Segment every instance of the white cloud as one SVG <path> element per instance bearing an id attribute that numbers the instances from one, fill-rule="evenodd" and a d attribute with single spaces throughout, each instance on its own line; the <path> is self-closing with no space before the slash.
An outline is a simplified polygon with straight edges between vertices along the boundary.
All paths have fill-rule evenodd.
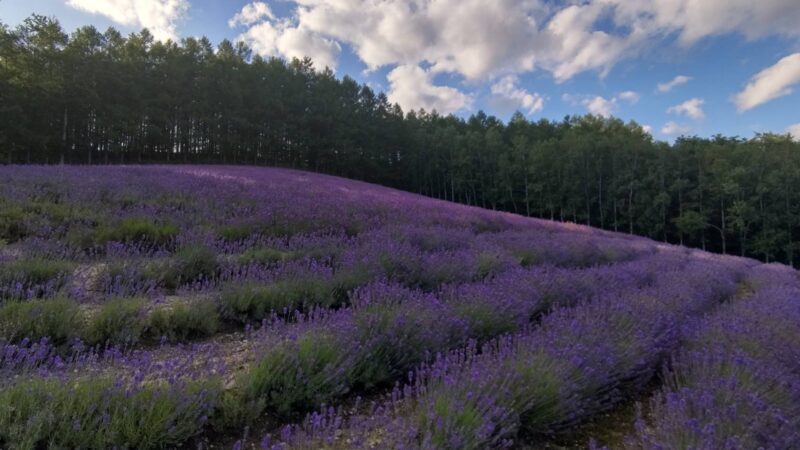
<path id="1" fill-rule="evenodd" d="M 639 94 L 633 91 L 624 91 L 608 99 L 601 96 L 574 95 L 570 94 L 563 94 L 561 98 L 564 102 L 575 106 L 580 104 L 586 108 L 587 112 L 596 115 L 604 117 L 611 117 L 618 108 L 620 101 L 624 101 L 630 104 L 634 104 L 638 102 L 640 98 Z"/>
<path id="2" fill-rule="evenodd" d="M 739 111 L 746 111 L 766 102 L 792 93 L 792 86 L 800 82 L 800 53 L 795 53 L 781 59 L 774 65 L 763 70 L 751 78 L 744 90 L 735 96 L 734 101 Z"/>
<path id="3" fill-rule="evenodd" d="M 581 102 L 586 108 L 589 113 L 605 117 L 611 117 L 616 105 L 616 99 L 608 100 L 600 96 L 596 96 L 594 97 L 585 99 Z"/>
<path id="4" fill-rule="evenodd" d="M 593 2 L 581 5 L 570 5 L 559 11 L 550 19 L 540 38 L 543 42 L 542 61 L 541 65 L 552 72 L 557 82 L 563 82 L 586 70 L 600 69 L 602 77 L 606 75 L 611 68 L 618 60 L 635 51 L 635 47 L 643 42 L 644 35 L 641 30 L 633 29 L 630 33 L 617 35 L 593 29 L 595 25 L 609 10 L 602 0 Z"/>
<path id="5" fill-rule="evenodd" d="M 287 59 L 310 57 L 318 70 L 327 67 L 336 70 L 338 54 L 342 51 L 339 43 L 312 32 L 305 27 L 296 25 L 289 19 L 277 19 L 266 4 L 257 2 L 247 5 L 228 22 L 232 29 L 238 25 L 248 25 L 247 30 L 238 36 L 237 40 L 243 41 L 251 47 L 254 52 L 262 56 L 281 56 Z"/>
<path id="6" fill-rule="evenodd" d="M 435 72 L 454 72 L 470 79 L 483 79 L 509 72 L 532 70 L 534 61 L 533 49 L 539 46 L 538 30 L 535 17 L 541 9 L 535 2 L 514 0 L 500 0 L 489 2 L 482 0 L 433 0 L 422 2 L 409 2 L 405 0 L 298 0 L 297 17 L 300 23 L 315 32 L 349 44 L 361 60 L 371 69 L 397 64 L 403 65 L 416 64 L 426 61 L 432 65 Z"/>
<path id="7" fill-rule="evenodd" d="M 701 106 L 704 104 L 704 100 L 699 98 L 693 98 L 680 104 L 668 108 L 666 112 L 678 115 L 685 115 L 696 120 L 702 119 L 706 116 Z"/>
<path id="8" fill-rule="evenodd" d="M 356 55 L 372 70 L 385 66 L 429 63 L 434 73 L 446 72 L 458 74 L 469 80 L 484 80 L 531 71 L 538 67 L 551 71 L 558 82 L 562 82 L 583 71 L 596 70 L 606 73 L 643 36 L 637 31 L 621 34 L 595 30 L 595 25 L 607 15 L 609 8 L 600 1 L 585 5 L 559 6 L 546 4 L 537 0 L 430 0 L 422 2 L 409 2 L 405 0 L 293 0 L 297 6 L 290 16 L 293 26 L 337 42 L 351 46 Z M 237 14 L 230 22 L 242 23 Z"/>
<path id="9" fill-rule="evenodd" d="M 652 130 L 652 126 L 646 124 L 641 126 L 644 132 L 650 134 L 652 134 L 653 128 Z"/>
<path id="10" fill-rule="evenodd" d="M 691 77 L 686 76 L 682 75 L 678 75 L 670 81 L 665 83 L 658 83 L 657 88 L 658 92 L 665 93 L 670 91 L 674 88 L 678 86 L 686 83 L 690 81 Z"/>
<path id="11" fill-rule="evenodd" d="M 762 0 L 758 1 L 746 0 L 597 0 L 615 6 L 614 19 L 617 24 L 628 24 L 635 28 L 649 30 L 649 35 L 667 35 L 677 32 L 679 41 L 683 46 L 688 46 L 705 37 L 730 33 L 738 33 L 750 39 L 754 39 L 771 35 L 800 36 L 800 29 L 797 25 L 800 20 L 800 11 L 795 0 Z"/>
<path id="12" fill-rule="evenodd" d="M 661 132 L 666 135 L 675 135 L 688 133 L 691 129 L 690 127 L 683 125 L 678 124 L 672 121 L 669 121 L 662 127 Z"/>
<path id="13" fill-rule="evenodd" d="M 541 111 L 544 106 L 544 98 L 538 93 L 531 93 L 517 85 L 519 81 L 517 77 L 513 75 L 507 75 L 491 86 L 491 93 L 505 103 L 511 104 L 513 109 L 519 107 L 523 109 L 530 115 Z"/>
<path id="14" fill-rule="evenodd" d="M 189 7 L 189 0 L 67 0 L 66 4 L 70 7 L 90 13 L 103 15 L 115 22 L 127 26 L 147 27 L 157 40 L 178 40 L 177 25 L 185 16 Z"/>
<path id="15" fill-rule="evenodd" d="M 416 65 L 401 65 L 392 70 L 387 76 L 390 86 L 388 97 L 390 102 L 399 104 L 408 109 L 418 109 L 423 108 L 429 112 L 435 110 L 443 115 L 469 108 L 472 102 L 472 98 L 455 88 L 444 86 L 437 86 L 433 84 L 433 73 L 425 70 Z"/>
<path id="16" fill-rule="evenodd" d="M 796 123 L 796 124 L 791 125 L 786 128 L 786 132 L 791 134 L 795 141 L 800 141 L 800 123 Z"/>
<path id="17" fill-rule="evenodd" d="M 238 25 L 251 25 L 266 19 L 275 20 L 276 18 L 267 3 L 262 2 L 254 2 L 243 7 L 242 10 L 229 20 L 228 24 L 232 28 Z"/>
<path id="18" fill-rule="evenodd" d="M 326 62 L 316 64 L 334 66 L 342 45 L 347 45 L 371 72 L 382 67 L 423 66 L 432 74 L 452 74 L 462 77 L 465 83 L 497 82 L 505 77 L 540 70 L 548 71 L 557 83 L 565 82 L 581 72 L 596 71 L 603 77 L 621 60 L 632 57 L 657 43 L 675 40 L 687 46 L 704 37 L 728 33 L 738 33 L 750 38 L 772 35 L 800 36 L 800 11 L 795 0 L 600 0 L 414 0 L 287 0 L 293 7 L 286 17 L 276 19 L 260 1 L 249 5 L 231 19 L 231 23 L 247 27 L 240 36 L 263 54 L 276 55 L 304 54 Z M 672 83 L 684 82 L 680 75 Z M 619 100 L 631 101 L 620 95 Z"/>
<path id="19" fill-rule="evenodd" d="M 624 92 L 619 93 L 618 98 L 627 102 L 631 104 L 636 104 L 640 99 L 640 95 L 637 93 L 633 91 L 624 91 Z"/>

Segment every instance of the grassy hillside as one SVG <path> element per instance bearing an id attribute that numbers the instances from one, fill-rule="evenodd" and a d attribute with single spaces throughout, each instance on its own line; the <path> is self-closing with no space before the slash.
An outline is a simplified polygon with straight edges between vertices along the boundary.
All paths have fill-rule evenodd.
<path id="1" fill-rule="evenodd" d="M 0 448 L 167 448 L 205 445 L 274 448 L 482 448 L 607 445 L 616 448 L 790 448 L 800 446 L 800 277 L 788 267 L 711 254 L 572 224 L 559 224 L 448 203 L 359 182 L 289 170 L 215 166 L 9 167 L 0 171 Z"/>

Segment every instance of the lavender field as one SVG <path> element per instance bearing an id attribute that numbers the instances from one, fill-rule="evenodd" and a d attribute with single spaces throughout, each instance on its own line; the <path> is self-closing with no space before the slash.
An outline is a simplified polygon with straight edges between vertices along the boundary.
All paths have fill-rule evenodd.
<path id="1" fill-rule="evenodd" d="M 790 267 L 713 254 L 572 224 L 550 222 L 449 203 L 360 182 L 296 171 L 250 167 L 180 166 L 66 167 L 0 166 L 0 449 L 62 448 L 467 449 L 513 448 L 800 449 L 800 276 Z"/>

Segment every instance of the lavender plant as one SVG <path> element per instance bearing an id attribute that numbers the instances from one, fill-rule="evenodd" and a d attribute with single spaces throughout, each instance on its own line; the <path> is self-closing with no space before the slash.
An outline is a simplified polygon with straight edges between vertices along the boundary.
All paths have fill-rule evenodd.
<path id="1" fill-rule="evenodd" d="M 0 448 L 75 447 L 158 448 L 184 446 L 241 433 L 245 425 L 271 428 L 264 446 L 317 447 L 491 448 L 538 442 L 614 407 L 646 386 L 677 355 L 663 398 L 702 384 L 705 378 L 741 380 L 737 387 L 717 390 L 733 402 L 743 391 L 754 393 L 740 403 L 746 411 L 765 411 L 763 426 L 754 420 L 752 430 L 782 429 L 777 418 L 793 414 L 790 380 L 797 354 L 772 342 L 793 337 L 796 315 L 780 306 L 790 302 L 794 272 L 778 275 L 748 260 L 716 256 L 571 224 L 559 224 L 442 202 L 350 180 L 279 169 L 204 166 L 0 167 Z M 777 298 L 758 311 L 719 305 L 754 291 Z M 733 436 L 730 423 L 704 440 L 663 441 L 716 443 Z M 704 318 L 719 309 L 733 326 L 730 331 Z M 732 445 L 783 443 L 736 435 Z M 732 318 L 741 315 L 756 319 L 758 333 Z M 669 429 L 644 417 L 646 430 Z M 781 311 L 783 319 L 767 319 L 768 311 Z M 689 356 L 709 350 L 695 365 Z M 732 366 L 727 356 L 736 354 L 740 365 Z"/>

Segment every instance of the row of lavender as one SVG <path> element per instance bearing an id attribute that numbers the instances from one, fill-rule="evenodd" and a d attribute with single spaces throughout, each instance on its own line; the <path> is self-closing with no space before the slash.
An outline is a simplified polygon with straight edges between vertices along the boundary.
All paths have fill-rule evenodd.
<path id="1" fill-rule="evenodd" d="M 0 439 L 17 446 L 29 441 L 37 444 L 54 435 L 59 445 L 69 446 L 88 439 L 110 445 L 136 441 L 138 448 L 160 440 L 179 443 L 206 428 L 206 419 L 218 430 L 237 429 L 262 414 L 290 417 L 351 393 L 380 389 L 404 377 L 405 373 L 434 355 L 465 344 L 470 338 L 483 340 L 527 327 L 529 320 L 553 306 L 567 306 L 613 292 L 620 294 L 655 282 L 658 273 L 680 265 L 685 256 L 673 260 L 651 257 L 644 261 L 575 271 L 563 269 L 530 269 L 511 272 L 489 282 L 455 285 L 444 290 L 440 299 L 429 293 L 410 290 L 395 284 L 377 283 L 356 291 L 354 306 L 337 311 L 318 310 L 292 321 L 277 320 L 248 337 L 256 353 L 256 363 L 235 377 L 236 383 L 223 392 L 223 381 L 231 378 L 218 363 L 222 358 L 210 347 L 201 347 L 153 365 L 152 352 L 77 352 L 71 361 L 65 361 L 49 346 L 7 346 L 2 364 L 7 380 L 2 393 L 15 413 L 0 420 L 0 430 L 11 430 Z M 128 404 L 126 399 L 151 399 L 156 394 L 166 408 L 189 409 L 176 419 L 153 415 L 146 402 Z M 165 367 L 175 367 L 181 374 L 189 360 L 207 363 L 181 377 L 170 376 Z M 97 400 L 86 392 L 106 392 L 110 403 L 101 408 L 94 404 Z M 119 433 L 116 426 L 144 422 L 143 427 L 129 429 L 134 437 Z M 183 426 L 170 429 L 158 421 L 179 419 Z M 199 385 L 203 387 L 204 402 L 200 404 L 192 400 Z M 147 429 L 155 441 L 144 441 L 138 430 Z M 110 377 L 124 378 L 127 382 L 106 386 Z M 37 415 L 42 411 L 49 411 L 44 419 Z M 64 424 L 76 424 L 74 428 L 63 429 Z"/>
<path id="2" fill-rule="evenodd" d="M 659 274 L 654 283 L 624 292 L 612 291 L 585 304 L 558 310 L 544 318 L 540 326 L 494 340 L 480 347 L 471 346 L 440 356 L 434 363 L 420 367 L 403 388 L 398 387 L 394 398 L 367 413 L 350 416 L 335 408 L 312 414 L 302 425 L 285 427 L 278 436 L 267 435 L 262 443 L 265 448 L 499 448 L 553 434 L 614 406 L 642 388 L 657 372 L 667 357 L 678 348 L 692 319 L 712 311 L 736 293 L 738 284 L 747 267 L 740 261 L 723 262 L 693 259 L 666 263 L 671 267 L 681 266 L 681 270 L 668 270 Z"/>
<path id="3" fill-rule="evenodd" d="M 258 322 L 276 312 L 287 314 L 319 307 L 339 307 L 349 303 L 348 291 L 383 278 L 432 292 L 447 284 L 485 279 L 508 270 L 539 264 L 579 267 L 630 259 L 652 251 L 652 245 L 642 240 L 614 237 L 579 227 L 580 233 L 537 222 L 426 200 L 359 183 L 289 171 L 237 168 L 77 168 L 23 168 L 8 169 L 0 190 L 0 339 L 11 342 L 48 336 L 53 342 L 67 343 L 79 338 L 93 345 L 129 345 L 145 339 L 157 343 L 161 337 L 181 341 L 213 335 L 220 328 Z"/>
<path id="4" fill-rule="evenodd" d="M 241 394 L 249 401 L 261 400 L 270 412 L 290 416 L 336 400 L 352 392 L 368 392 L 403 379 L 408 372 L 436 355 L 464 346 L 471 342 L 482 343 L 502 335 L 523 330 L 552 308 L 564 308 L 612 293 L 620 296 L 655 282 L 656 274 L 676 266 L 682 259 L 650 257 L 634 262 L 582 270 L 544 268 L 509 271 L 489 281 L 448 286 L 437 296 L 420 291 L 414 291 L 395 284 L 377 283 L 355 291 L 352 307 L 329 313 L 324 311 L 311 315 L 300 322 L 265 328 L 264 337 L 269 344 L 258 350 L 255 365 L 240 381 Z"/>
<path id="5" fill-rule="evenodd" d="M 645 240 L 451 205 L 361 183 L 288 171 L 248 168 L 124 168 L 19 168 L 0 183 L 0 218 L 0 233 L 12 238 L 0 246 L 0 404 L 0 448 L 105 447 L 154 448 L 190 444 L 200 433 L 234 431 L 266 417 L 277 426 L 327 404 L 348 405 L 311 416 L 302 427 L 290 426 L 264 440 L 264 446 L 333 447 L 477 448 L 501 447 L 555 433 L 607 409 L 639 390 L 698 323 L 697 318 L 734 294 L 739 277 L 749 270 L 749 262 L 660 246 Z M 231 346 L 222 341 L 199 345 L 171 344 L 259 323 Z M 354 398 L 391 392 L 395 399 L 366 415 Z M 42 312 L 53 304 L 75 316 L 72 323 Z M 62 324 L 62 338 L 37 341 L 42 335 L 55 338 L 44 321 Z M 161 347 L 145 349 L 136 340 L 148 333 Z M 87 349 L 80 339 L 100 324 Z M 125 350 L 102 345 L 108 341 L 126 345 Z M 45 260 L 53 266 L 40 271 Z"/>
<path id="6" fill-rule="evenodd" d="M 648 414 L 640 414 L 636 434 L 626 442 L 630 448 L 765 449 L 787 449 L 800 447 L 800 280 L 796 271 L 780 266 L 763 266 L 753 270 L 749 280 L 755 290 L 754 295 L 726 307 L 720 312 L 701 321 L 689 338 L 686 347 L 676 358 L 668 374 L 666 387 L 649 402 Z"/>
<path id="7" fill-rule="evenodd" d="M 2 169 L 0 227 L 0 337 L 4 344 L 0 364 L 0 447 L 118 447 L 147 448 L 180 445 L 203 431 L 236 428 L 266 414 L 292 417 L 355 392 L 378 392 L 439 352 L 522 329 L 553 306 L 574 305 L 607 291 L 651 283 L 660 262 L 652 242 L 459 207 L 358 183 L 288 171 L 229 168 L 27 168 Z M 150 350 L 130 350 L 145 328 L 168 331 L 171 323 L 197 330 L 196 316 L 240 324 L 263 320 L 264 328 L 245 336 L 251 356 L 231 371 L 225 345 L 166 345 Z M 618 268 L 572 269 L 630 260 Z M 108 341 L 126 345 L 125 351 L 102 345 Z M 77 338 L 87 338 L 96 347 L 86 348 Z M 208 335 L 219 329 L 201 322 Z"/>

